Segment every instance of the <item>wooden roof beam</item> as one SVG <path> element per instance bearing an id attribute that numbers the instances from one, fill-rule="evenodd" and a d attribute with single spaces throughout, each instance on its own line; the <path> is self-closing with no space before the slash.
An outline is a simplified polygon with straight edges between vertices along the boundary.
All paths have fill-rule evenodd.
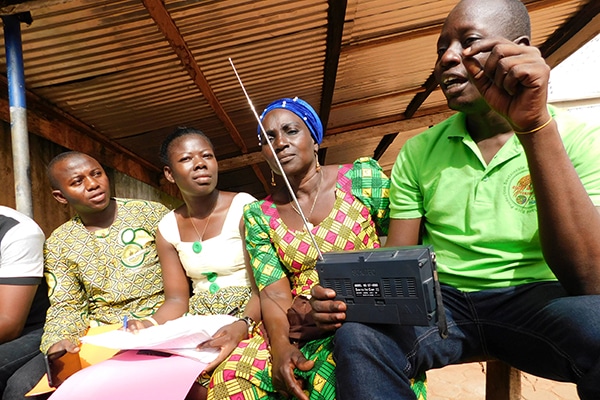
<path id="1" fill-rule="evenodd" d="M 596 0 L 590 0 L 586 5 L 560 28 L 555 31 L 539 48 L 547 63 L 553 68 L 590 40 L 600 33 L 600 1 Z"/>
<path id="2" fill-rule="evenodd" d="M 248 149 L 243 139 L 211 87 L 195 58 L 168 11 L 166 10 L 164 2 L 159 0 L 142 0 L 143 4 L 156 24 L 167 40 L 180 60 L 184 68 L 192 79 L 218 117 L 224 124 L 232 139 L 240 149 L 242 153 L 247 153 Z M 268 186 L 261 170 L 253 167 L 253 170 L 262 183 L 266 190 Z"/>
<path id="3" fill-rule="evenodd" d="M 404 118 L 411 118 L 417 111 L 432 92 L 437 88 L 438 84 L 433 73 L 428 78 L 422 87 L 422 90 L 415 95 L 407 107 L 404 113 Z M 399 131 L 397 131 L 385 135 L 381 140 L 374 151 L 373 158 L 377 160 L 381 158 L 398 135 Z"/>
<path id="4" fill-rule="evenodd" d="M 158 27 L 177 55 L 185 69 L 218 117 L 224 124 L 233 140 L 244 154 L 248 151 L 246 146 L 240 134 L 219 101 L 183 37 L 175 23 L 166 9 L 163 1 L 157 0 L 141 0 Z"/>
<path id="5" fill-rule="evenodd" d="M 54 106 L 49 104 L 30 91 L 26 91 L 27 115 L 28 131 L 68 149 L 85 153 L 91 155 L 101 163 L 140 181 L 162 190 L 172 196 L 177 196 L 176 191 L 167 186 L 161 186 L 162 170 L 116 143 L 108 139 L 103 135 L 89 126 Z M 0 119 L 10 122 L 10 118 L 8 98 L 8 83 L 6 77 L 0 75 Z"/>
<path id="6" fill-rule="evenodd" d="M 326 53 L 324 67 L 324 74 L 322 90 L 322 96 L 319 115 L 324 126 L 327 126 L 329 116 L 331 108 L 335 86 L 341 49 L 342 36 L 347 4 L 347 0 L 329 0 L 327 41 L 326 46 Z"/>
<path id="7" fill-rule="evenodd" d="M 324 129 L 326 130 L 331 109 L 341 51 L 341 47 L 344 23 L 347 5 L 347 0 L 329 0 L 328 17 L 328 25 L 326 47 L 321 103 L 319 113 Z M 326 156 L 327 152 L 326 148 L 320 148 L 318 156 L 320 164 L 325 164 Z"/>
<path id="8" fill-rule="evenodd" d="M 8 0 L 0 0 L 0 15 L 8 15 L 35 10 L 48 7 L 54 6 L 58 4 L 69 3 L 75 0 L 16 0 L 12 1 Z"/>

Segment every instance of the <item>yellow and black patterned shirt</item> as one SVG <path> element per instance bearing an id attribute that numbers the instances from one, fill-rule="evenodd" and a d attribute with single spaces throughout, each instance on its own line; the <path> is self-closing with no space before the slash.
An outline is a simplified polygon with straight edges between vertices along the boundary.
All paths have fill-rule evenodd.
<path id="1" fill-rule="evenodd" d="M 49 288 L 50 307 L 48 311 L 41 346 L 43 353 L 55 343 L 63 339 L 69 339 L 76 343 L 89 327 L 121 322 L 126 314 L 130 318 L 142 318 L 153 314 L 164 300 L 161 270 L 155 244 L 155 236 L 158 223 L 169 210 L 162 204 L 150 201 L 123 199 L 115 199 L 117 203 L 117 217 L 109 228 L 92 232 L 87 230 L 78 216 L 58 227 L 46 241 L 44 251 L 45 275 Z"/>

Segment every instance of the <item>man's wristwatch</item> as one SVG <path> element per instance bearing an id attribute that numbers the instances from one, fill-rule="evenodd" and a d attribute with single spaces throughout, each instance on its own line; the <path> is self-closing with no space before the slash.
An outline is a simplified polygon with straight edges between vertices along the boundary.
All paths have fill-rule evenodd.
<path id="1" fill-rule="evenodd" d="M 254 330 L 256 326 L 256 322 L 250 317 L 248 316 L 244 316 L 240 318 L 239 317 L 238 321 L 244 321 L 247 325 L 248 333 L 248 337 L 251 337 L 253 334 Z"/>

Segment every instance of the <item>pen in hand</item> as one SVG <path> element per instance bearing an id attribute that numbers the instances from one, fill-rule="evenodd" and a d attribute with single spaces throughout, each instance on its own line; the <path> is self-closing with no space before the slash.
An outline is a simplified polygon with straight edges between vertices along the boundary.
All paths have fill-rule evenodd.
<path id="1" fill-rule="evenodd" d="M 239 311 L 239 307 L 236 307 L 232 309 L 228 314 L 228 315 L 233 316 L 235 316 Z"/>
<path id="2" fill-rule="evenodd" d="M 126 331 L 128 327 L 128 317 L 125 315 L 123 318 L 123 329 Z"/>

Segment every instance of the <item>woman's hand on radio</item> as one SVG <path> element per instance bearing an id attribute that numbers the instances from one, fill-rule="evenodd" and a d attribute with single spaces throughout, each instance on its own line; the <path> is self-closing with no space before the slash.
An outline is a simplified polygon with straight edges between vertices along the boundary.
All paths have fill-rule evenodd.
<path id="1" fill-rule="evenodd" d="M 328 331 L 332 331 L 338 329 L 346 319 L 346 304 L 342 301 L 335 301 L 336 293 L 333 289 L 325 288 L 320 285 L 315 285 L 310 292 L 312 296 L 310 300 L 313 318 L 316 324 L 321 330 Z"/>

